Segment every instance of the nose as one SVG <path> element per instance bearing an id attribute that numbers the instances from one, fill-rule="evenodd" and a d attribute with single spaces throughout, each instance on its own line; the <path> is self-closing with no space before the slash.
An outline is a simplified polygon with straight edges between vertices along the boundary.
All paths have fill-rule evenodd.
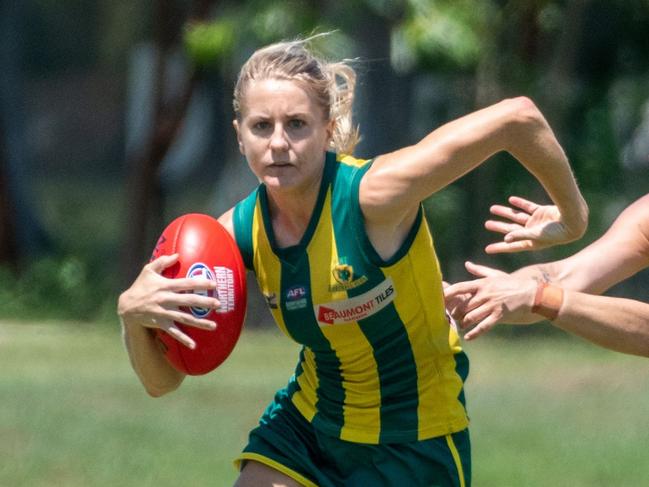
<path id="1" fill-rule="evenodd" d="M 277 123 L 274 128 L 270 141 L 270 148 L 275 151 L 287 151 L 289 146 L 283 124 Z"/>

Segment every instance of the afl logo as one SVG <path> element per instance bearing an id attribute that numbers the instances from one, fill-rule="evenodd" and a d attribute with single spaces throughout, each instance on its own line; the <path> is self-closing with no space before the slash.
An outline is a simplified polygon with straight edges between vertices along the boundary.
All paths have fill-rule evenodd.
<path id="1" fill-rule="evenodd" d="M 190 267 L 187 273 L 187 278 L 197 278 L 208 279 L 214 281 L 216 280 L 214 275 L 207 265 L 197 262 Z M 193 315 L 198 318 L 203 318 L 209 314 L 211 310 L 210 308 L 191 307 L 190 310 Z M 202 291 L 193 291 L 194 293 L 199 295 L 213 297 L 214 293 L 211 291 L 200 290 Z"/>

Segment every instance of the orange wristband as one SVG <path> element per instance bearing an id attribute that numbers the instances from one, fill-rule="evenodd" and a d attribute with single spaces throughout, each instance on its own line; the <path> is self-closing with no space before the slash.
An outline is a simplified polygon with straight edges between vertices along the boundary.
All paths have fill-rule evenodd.
<path id="1" fill-rule="evenodd" d="M 539 281 L 538 283 L 533 305 L 531 311 L 544 317 L 551 321 L 556 319 L 563 301 L 563 289 L 560 287 L 551 285 L 545 281 Z"/>

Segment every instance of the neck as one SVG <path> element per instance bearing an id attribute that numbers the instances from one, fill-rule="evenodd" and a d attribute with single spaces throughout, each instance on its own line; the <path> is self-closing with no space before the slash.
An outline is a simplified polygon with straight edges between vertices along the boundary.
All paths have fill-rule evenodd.
<path id="1" fill-rule="evenodd" d="M 299 244 L 308 226 L 315 207 L 319 192 L 321 177 L 309 187 L 299 190 L 272 191 L 267 190 L 270 215 L 276 243 L 281 248 Z"/>

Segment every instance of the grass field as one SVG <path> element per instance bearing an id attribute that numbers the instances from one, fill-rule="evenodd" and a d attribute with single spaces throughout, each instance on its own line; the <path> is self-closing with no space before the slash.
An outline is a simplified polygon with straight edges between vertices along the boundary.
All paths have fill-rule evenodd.
<path id="1" fill-rule="evenodd" d="M 228 486 L 237 475 L 230 461 L 245 443 L 247 434 L 276 388 L 283 386 L 293 369 L 297 349 L 277 332 L 246 332 L 230 358 L 216 371 L 203 377 L 189 378 L 178 392 L 156 400 L 146 396 L 131 370 L 117 330 L 96 326 L 46 323 L 38 325 L 0 322 L 0 486 L 111 486 Z M 467 389 L 472 426 L 475 486 L 641 486 L 649 483 L 649 360 L 615 354 L 571 339 L 509 339 L 486 337 L 467 348 L 473 363 Z"/>

